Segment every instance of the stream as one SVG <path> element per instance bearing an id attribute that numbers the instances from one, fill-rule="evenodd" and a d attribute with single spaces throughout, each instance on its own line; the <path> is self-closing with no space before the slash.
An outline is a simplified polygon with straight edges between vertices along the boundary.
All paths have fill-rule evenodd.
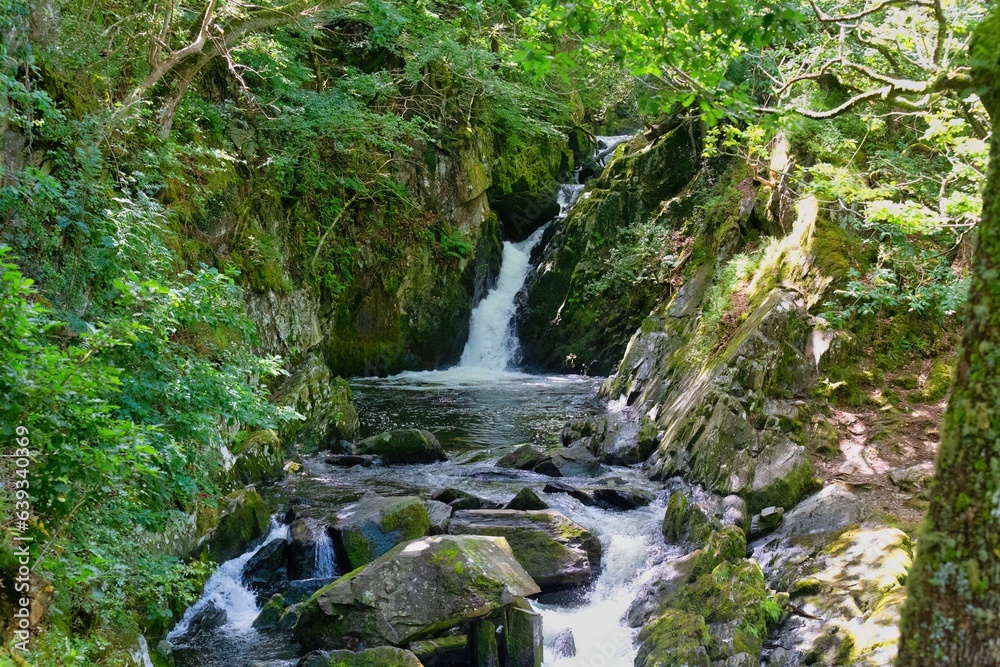
<path id="1" fill-rule="evenodd" d="M 622 618 L 641 586 L 654 576 L 668 554 L 659 531 L 667 494 L 636 468 L 606 466 L 596 478 L 560 477 L 559 481 L 577 487 L 609 482 L 655 495 L 652 504 L 625 512 L 585 505 L 566 494 L 542 492 L 552 478 L 534 472 L 495 467 L 496 460 L 520 443 L 532 443 L 547 450 L 560 447 L 560 433 L 566 421 L 608 411 L 607 403 L 596 396 L 603 378 L 568 375 L 537 375 L 518 371 L 519 345 L 514 325 L 518 296 L 531 272 L 530 255 L 543 236 L 544 226 L 520 243 L 505 242 L 498 284 L 472 311 L 469 338 L 458 366 L 438 371 L 410 372 L 387 378 L 361 378 L 351 381 L 360 418 L 360 438 L 398 428 L 421 428 L 435 433 L 451 460 L 434 464 L 340 468 L 325 463 L 325 454 L 304 457 L 302 474 L 290 476 L 268 491 L 281 508 L 306 498 L 310 504 L 337 507 L 354 501 L 370 490 L 385 496 L 416 495 L 426 498 L 438 489 L 453 487 L 505 505 L 524 486 L 533 489 L 546 503 L 593 533 L 600 541 L 604 551 L 599 574 L 588 588 L 541 595 L 531 603 L 542 616 L 546 667 L 628 667 L 635 658 L 634 631 L 623 624 Z M 222 565 L 209 579 L 201 599 L 191 607 L 168 637 L 178 667 L 233 667 L 249 665 L 294 665 L 300 652 L 285 633 L 258 631 L 251 626 L 261 606 L 242 582 L 243 567 L 270 540 L 288 540 L 288 527 L 275 521 L 261 545 Z M 317 548 L 313 577 L 330 578 L 337 569 L 332 547 Z M 192 618 L 225 610 L 224 620 L 197 636 L 191 637 Z M 560 218 L 565 216 L 584 186 L 568 183 L 559 190 Z M 603 160 L 624 137 L 602 137 L 597 158 Z M 568 656 L 562 647 L 571 629 L 577 654 Z"/>

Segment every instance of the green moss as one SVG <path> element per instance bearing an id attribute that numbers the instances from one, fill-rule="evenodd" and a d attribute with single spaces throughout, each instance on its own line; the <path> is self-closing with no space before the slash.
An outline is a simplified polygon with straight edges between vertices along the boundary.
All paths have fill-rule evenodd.
<path id="1" fill-rule="evenodd" d="M 811 577 L 808 577 L 798 580 L 793 583 L 790 593 L 790 598 L 795 598 L 805 596 L 816 595 L 822 592 L 823 588 L 823 584 L 818 579 Z"/>
<path id="2" fill-rule="evenodd" d="M 806 458 L 785 477 L 762 489 L 748 493 L 746 498 L 749 512 L 754 515 L 767 507 L 774 506 L 789 509 L 793 507 L 804 497 L 822 487 L 822 481 L 815 476 L 811 462 Z"/>
<path id="3" fill-rule="evenodd" d="M 653 622 L 643 627 L 638 636 L 640 646 L 635 662 L 635 667 L 708 667 L 712 664 L 708 652 L 714 650 L 715 642 L 702 616 L 670 608 Z"/>
<path id="4" fill-rule="evenodd" d="M 837 280 L 845 277 L 851 268 L 855 268 L 864 273 L 867 269 L 867 264 L 864 260 L 864 250 L 861 244 L 861 239 L 849 233 L 840 226 L 828 221 L 822 216 L 817 220 L 810 248 L 813 257 L 814 267 L 820 271 L 823 275 Z"/>
<path id="5" fill-rule="evenodd" d="M 923 400 L 929 402 L 934 402 L 939 401 L 945 397 L 951 386 L 952 380 L 954 373 L 954 364 L 953 360 L 947 359 L 940 359 L 934 363 L 933 367 L 929 373 L 922 392 L 919 397 Z"/>

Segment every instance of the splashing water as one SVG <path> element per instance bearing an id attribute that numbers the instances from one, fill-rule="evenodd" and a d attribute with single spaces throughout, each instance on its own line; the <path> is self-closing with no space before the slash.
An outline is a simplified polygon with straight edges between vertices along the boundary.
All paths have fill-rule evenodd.
<path id="1" fill-rule="evenodd" d="M 332 539 L 326 530 L 320 528 L 315 535 L 315 540 L 316 548 L 314 554 L 313 577 L 318 578 L 331 578 L 335 576 L 336 572 L 336 562 L 333 547 Z"/>

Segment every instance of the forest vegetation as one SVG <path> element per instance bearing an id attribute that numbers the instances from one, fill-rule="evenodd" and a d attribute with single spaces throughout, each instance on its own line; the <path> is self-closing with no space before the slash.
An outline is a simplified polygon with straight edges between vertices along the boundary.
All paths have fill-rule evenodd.
<path id="1" fill-rule="evenodd" d="M 6 627 L 0 665 L 125 665 L 136 633 L 161 639 L 198 597 L 213 563 L 146 546 L 179 516 L 216 514 L 243 483 L 227 462 L 261 429 L 285 433 L 304 417 L 276 397 L 311 347 L 265 337 L 260 313 L 266 304 L 306 297 L 319 305 L 331 337 L 316 345 L 336 375 L 366 375 L 443 365 L 451 352 L 431 351 L 478 297 L 480 250 L 510 234 L 492 212 L 474 225 L 450 213 L 471 205 L 453 192 L 420 184 L 460 174 L 493 203 L 549 201 L 578 168 L 591 171 L 595 135 L 638 134 L 650 142 L 679 131 L 698 153 L 693 208 L 705 220 L 739 204 L 738 187 L 783 189 L 798 201 L 812 197 L 828 226 L 817 227 L 818 263 L 836 278 L 809 313 L 852 337 L 866 364 L 840 363 L 818 391 L 848 406 L 893 405 L 912 365 L 932 360 L 918 384 L 926 403 L 941 402 L 958 370 L 943 424 L 939 476 L 917 544 L 902 632 L 900 665 L 997 665 L 1000 647 L 979 638 L 1000 636 L 1000 420 L 999 141 L 991 128 L 1000 111 L 1000 15 L 984 0 L 579 0 L 332 0 L 0 0 L 0 439 L 5 456 L 0 463 L 0 570 L 17 571 L 19 538 L 29 537 L 34 587 L 49 598 L 29 654 L 18 651 Z M 628 337 L 668 294 L 686 251 L 665 227 L 651 220 L 588 245 L 608 252 L 572 307 L 620 308 Z M 749 286 L 782 231 L 780 224 L 745 236 L 745 249 L 721 262 L 698 334 L 713 344 L 692 357 L 707 367 L 747 318 Z M 17 521 L 16 458 L 6 455 L 23 445 L 31 450 L 29 522 Z M 372 304 L 393 311 L 398 293 L 409 318 L 360 329 L 358 313 Z M 779 152 L 797 155 L 787 171 Z"/>

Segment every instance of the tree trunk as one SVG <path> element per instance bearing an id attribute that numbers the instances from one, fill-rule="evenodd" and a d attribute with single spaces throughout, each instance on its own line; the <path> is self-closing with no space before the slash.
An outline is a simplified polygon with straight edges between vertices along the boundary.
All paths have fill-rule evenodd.
<path id="1" fill-rule="evenodd" d="M 917 555 L 908 579 L 908 596 L 903 612 L 897 667 L 926 667 L 933 664 L 954 667 L 1000 666 L 1000 132 L 994 131 L 981 220 L 972 269 L 972 280 L 952 392 L 945 414 L 930 507 L 917 544 Z M 975 79 L 994 124 L 1000 121 L 1000 10 L 993 10 L 977 29 L 971 48 Z"/>

